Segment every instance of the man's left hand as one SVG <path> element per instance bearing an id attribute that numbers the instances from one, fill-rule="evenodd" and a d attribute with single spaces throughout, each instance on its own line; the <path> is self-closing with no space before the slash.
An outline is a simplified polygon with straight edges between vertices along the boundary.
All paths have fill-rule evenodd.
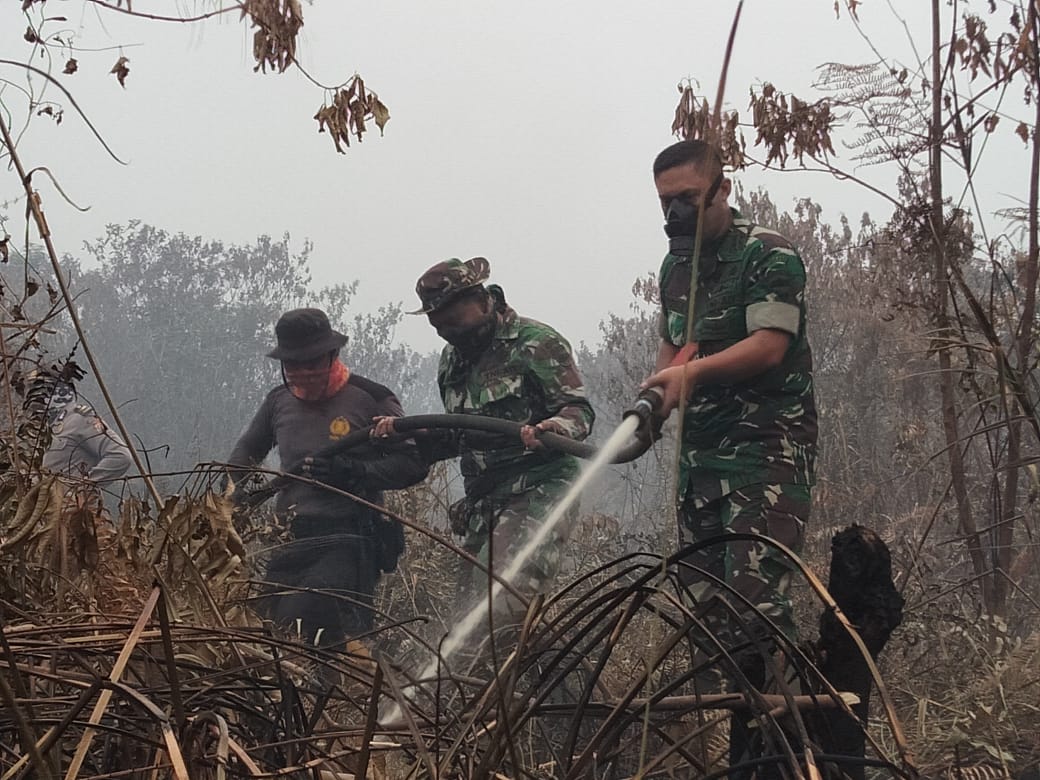
<path id="1" fill-rule="evenodd" d="M 525 447 L 530 450 L 537 450 L 545 447 L 537 438 L 540 433 L 545 432 L 551 432 L 566 436 L 566 432 L 560 424 L 550 419 L 541 421 L 535 425 L 526 425 L 521 428 L 520 433 L 520 437 Z"/>
<path id="2" fill-rule="evenodd" d="M 304 458 L 301 464 L 300 475 L 342 490 L 353 491 L 363 484 L 367 476 L 367 471 L 364 464 L 360 461 L 343 455 L 331 456 L 309 456 Z"/>

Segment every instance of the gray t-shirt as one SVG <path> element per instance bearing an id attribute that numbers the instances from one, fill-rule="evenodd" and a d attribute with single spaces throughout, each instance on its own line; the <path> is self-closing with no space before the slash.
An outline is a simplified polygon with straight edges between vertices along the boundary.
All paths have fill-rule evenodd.
<path id="1" fill-rule="evenodd" d="M 387 388 L 363 377 L 352 374 L 347 384 L 331 397 L 313 402 L 297 399 L 284 385 L 272 389 L 229 456 L 228 463 L 247 467 L 259 465 L 276 445 L 283 470 L 290 469 L 307 456 L 311 456 L 357 429 L 369 426 L 375 416 L 403 416 L 403 410 L 396 396 Z M 362 497 L 374 503 L 382 503 L 382 490 L 403 488 L 422 480 L 428 470 L 411 442 L 386 445 L 375 441 L 348 450 L 343 453 L 364 463 L 366 478 Z M 358 516 L 361 510 L 356 502 L 332 492 L 299 482 L 292 482 L 277 495 L 276 512 L 282 517 L 295 516 L 316 519 L 344 519 Z M 237 482 L 245 473 L 240 472 L 233 475 Z"/>

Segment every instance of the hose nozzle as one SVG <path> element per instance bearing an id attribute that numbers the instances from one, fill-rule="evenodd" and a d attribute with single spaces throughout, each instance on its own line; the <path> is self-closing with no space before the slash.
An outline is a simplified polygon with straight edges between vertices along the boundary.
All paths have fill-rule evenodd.
<path id="1" fill-rule="evenodd" d="M 627 418 L 628 416 L 635 415 L 640 418 L 640 427 L 649 424 L 654 415 L 661 409 L 663 402 L 663 394 L 659 388 L 655 387 L 651 387 L 641 392 L 633 406 L 628 410 L 623 413 L 622 418 Z"/>

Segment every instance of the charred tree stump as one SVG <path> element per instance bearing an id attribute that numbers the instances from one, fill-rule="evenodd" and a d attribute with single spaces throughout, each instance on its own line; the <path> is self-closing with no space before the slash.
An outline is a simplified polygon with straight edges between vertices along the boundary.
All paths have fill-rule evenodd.
<path id="1" fill-rule="evenodd" d="M 828 590 L 842 611 L 860 635 L 872 658 L 877 658 L 892 632 L 901 623 L 904 600 L 893 584 L 889 549 L 877 534 L 869 529 L 855 524 L 833 536 Z M 865 751 L 865 725 L 867 721 L 872 681 L 868 667 L 860 652 L 831 609 L 820 616 L 820 633 L 816 646 L 822 674 L 836 690 L 852 692 L 859 697 L 859 703 L 851 707 L 857 718 L 841 713 L 813 716 L 814 727 L 824 753 L 863 758 Z M 865 780 L 865 766 L 849 763 L 831 767 L 855 780 Z"/>

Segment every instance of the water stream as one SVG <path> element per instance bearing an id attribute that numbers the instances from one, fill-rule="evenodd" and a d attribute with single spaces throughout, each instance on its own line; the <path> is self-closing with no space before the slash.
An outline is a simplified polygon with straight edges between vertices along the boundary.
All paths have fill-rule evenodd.
<path id="1" fill-rule="evenodd" d="M 567 493 L 546 517 L 537 531 L 518 552 L 501 574 L 501 579 L 511 584 L 528 560 L 546 540 L 588 484 L 604 466 L 610 463 L 619 450 L 630 441 L 639 424 L 639 418 L 635 415 L 627 416 L 598 452 L 595 457 L 586 463 L 578 478 Z M 492 586 L 490 599 L 482 598 L 474 608 L 452 627 L 442 643 L 440 657 L 432 660 L 417 679 L 422 680 L 430 678 L 453 654 L 466 645 L 474 631 L 481 625 L 486 625 L 489 607 L 493 610 L 504 589 L 500 581 L 494 580 Z M 384 723 L 392 723 L 399 719 L 402 711 L 396 703 L 380 721 Z"/>

